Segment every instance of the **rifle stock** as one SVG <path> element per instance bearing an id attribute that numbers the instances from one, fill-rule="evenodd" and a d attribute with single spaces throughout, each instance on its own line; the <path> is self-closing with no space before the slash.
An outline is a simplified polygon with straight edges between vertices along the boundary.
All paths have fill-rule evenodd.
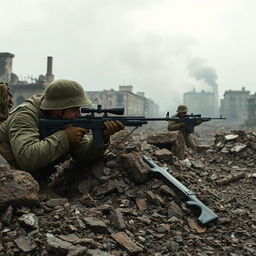
<path id="1" fill-rule="evenodd" d="M 195 193 L 190 190 L 186 187 L 168 172 L 168 168 L 159 167 L 159 166 L 155 164 L 152 160 L 145 156 L 143 156 L 143 160 L 151 167 L 150 171 L 151 171 L 153 176 L 163 179 L 166 184 L 174 189 L 184 197 L 187 205 L 196 207 L 200 210 L 201 214 L 198 218 L 198 222 L 203 225 L 207 225 L 212 222 L 216 221 L 219 217 L 211 210 L 205 205 L 196 197 Z"/>

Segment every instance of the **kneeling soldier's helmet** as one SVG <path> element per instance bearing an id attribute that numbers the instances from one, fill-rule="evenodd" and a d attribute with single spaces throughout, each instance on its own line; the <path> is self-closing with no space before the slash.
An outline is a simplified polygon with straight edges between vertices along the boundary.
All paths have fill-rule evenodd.
<path id="1" fill-rule="evenodd" d="M 64 109 L 74 107 L 79 107 L 87 105 L 91 103 L 91 102 L 86 95 L 82 86 L 78 83 L 74 81 L 70 80 L 66 80 L 62 79 L 64 80 L 57 80 L 49 84 L 46 88 L 43 95 L 43 99 L 40 108 L 44 110 L 53 110 Z"/>
<path id="2" fill-rule="evenodd" d="M 188 109 L 186 105 L 179 105 L 177 109 L 177 112 L 180 113 L 184 112 L 188 112 Z"/>

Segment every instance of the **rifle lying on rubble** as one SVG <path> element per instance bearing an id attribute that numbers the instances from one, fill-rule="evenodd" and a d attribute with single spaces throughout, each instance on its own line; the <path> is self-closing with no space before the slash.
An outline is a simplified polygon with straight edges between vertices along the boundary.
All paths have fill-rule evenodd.
<path id="1" fill-rule="evenodd" d="M 181 122 L 185 123 L 185 127 L 182 129 L 180 130 L 184 131 L 189 134 L 194 132 L 194 128 L 198 123 L 198 121 L 202 122 L 206 122 L 207 121 L 220 119 L 221 120 L 226 119 L 221 116 L 219 117 L 202 117 L 201 114 L 189 114 L 191 115 L 187 115 L 183 118 L 178 118 L 175 120 L 173 120 L 177 123 Z"/>
<path id="2" fill-rule="evenodd" d="M 143 156 L 143 159 L 151 168 L 152 175 L 158 177 L 162 178 L 166 183 L 182 195 L 186 200 L 186 204 L 189 206 L 193 206 L 199 208 L 201 212 L 200 216 L 198 218 L 199 223 L 203 225 L 206 225 L 217 220 L 218 216 L 211 210 L 199 200 L 193 192 L 187 188 L 168 172 L 168 168 L 164 168 L 160 167 L 152 161 L 152 160 L 145 156 Z"/>
<path id="3" fill-rule="evenodd" d="M 105 127 L 103 122 L 110 121 L 118 121 L 122 122 L 126 126 L 132 126 L 137 128 L 143 125 L 148 123 L 148 121 L 168 121 L 173 120 L 174 122 L 178 118 L 169 118 L 168 112 L 165 118 L 147 118 L 144 116 L 108 116 L 108 113 L 119 115 L 124 115 L 124 107 L 122 106 L 114 108 L 107 109 L 103 109 L 99 104 L 97 108 L 98 109 L 82 107 L 80 112 L 83 114 L 88 114 L 76 119 L 71 120 L 63 119 L 39 119 L 39 125 L 40 139 L 43 139 L 48 136 L 59 130 L 62 130 L 72 125 L 73 126 L 90 129 L 92 131 L 94 146 L 97 148 L 103 147 L 104 143 L 103 132 Z M 95 113 L 99 114 L 103 112 L 103 116 L 95 116 Z"/>

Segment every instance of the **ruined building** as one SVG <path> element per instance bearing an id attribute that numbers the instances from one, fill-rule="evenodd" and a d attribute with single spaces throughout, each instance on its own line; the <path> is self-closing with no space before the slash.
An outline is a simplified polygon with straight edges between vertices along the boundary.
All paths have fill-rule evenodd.
<path id="1" fill-rule="evenodd" d="M 47 71 L 46 75 L 40 75 L 37 79 L 33 79 L 32 82 L 24 81 L 20 80 L 18 76 L 12 72 L 12 60 L 15 55 L 7 52 L 2 52 L 4 53 L 0 53 L 0 81 L 9 83 L 10 89 L 13 96 L 14 107 L 22 103 L 27 98 L 28 98 L 34 94 L 41 94 L 44 90 L 45 86 L 54 80 L 54 76 L 52 73 L 52 57 L 49 56 L 47 59 Z"/>
<path id="2" fill-rule="evenodd" d="M 183 100 L 184 104 L 188 106 L 189 111 L 189 115 L 191 113 L 196 114 L 200 114 L 203 116 L 215 116 L 216 114 L 216 98 L 214 93 L 210 92 L 206 92 L 202 90 L 201 92 L 196 92 L 194 89 L 193 91 L 184 93 L 183 96 Z"/>
<path id="3" fill-rule="evenodd" d="M 247 119 L 245 123 L 248 126 L 256 126 L 256 92 L 254 95 L 250 95 L 248 99 L 248 114 Z"/>
<path id="4" fill-rule="evenodd" d="M 115 91 L 114 89 L 101 91 L 88 91 L 87 94 L 95 108 L 99 104 L 106 108 L 110 108 L 118 106 L 124 106 L 125 110 L 125 115 L 138 115 L 155 116 L 159 116 L 159 106 L 152 100 L 145 97 L 144 92 L 138 92 L 137 94 L 133 93 L 133 85 L 126 85 L 124 86 L 119 86 L 119 91 Z"/>
<path id="5" fill-rule="evenodd" d="M 105 108 L 120 106 L 125 106 L 125 115 L 136 115 L 159 116 L 159 106 L 152 100 L 145 97 L 144 92 L 139 92 L 135 95 L 132 91 L 133 87 L 130 85 L 127 86 L 120 86 L 118 91 L 111 90 L 95 91 L 91 91 L 87 93 L 93 104 L 97 107 L 98 104 L 100 104 Z M 14 107 L 24 102 L 24 100 L 30 97 L 35 94 L 42 94 L 45 88 L 50 82 L 54 81 L 54 76 L 52 73 L 52 64 L 53 58 L 49 56 L 47 59 L 47 70 L 46 75 L 41 75 L 37 78 L 30 79 L 30 82 L 26 80 L 21 80 L 17 75 L 12 72 L 12 61 L 14 56 L 15 55 L 7 52 L 2 52 L 4 53 L 0 53 L 0 82 L 9 82 L 10 89 L 13 96 Z"/>
<path id="6" fill-rule="evenodd" d="M 12 72 L 12 60 L 14 56 L 13 54 L 6 52 L 2 52 L 4 53 L 0 53 L 0 81 L 3 82 L 13 83 L 17 83 L 18 79 L 18 77 L 13 73 Z"/>
<path id="7" fill-rule="evenodd" d="M 246 90 L 243 86 L 242 90 L 231 90 L 225 91 L 223 100 L 222 98 L 221 101 L 221 111 L 220 111 L 223 116 L 227 118 L 227 121 L 234 123 L 244 123 L 248 116 L 248 102 L 250 91 Z"/>

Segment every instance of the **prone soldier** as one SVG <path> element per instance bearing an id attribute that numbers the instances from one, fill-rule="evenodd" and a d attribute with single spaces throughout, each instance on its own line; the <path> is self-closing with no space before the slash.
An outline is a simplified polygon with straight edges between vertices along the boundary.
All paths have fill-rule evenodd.
<path id="1" fill-rule="evenodd" d="M 104 145 L 100 148 L 95 148 L 91 140 L 86 135 L 88 129 L 78 127 L 70 126 L 62 130 L 57 131 L 41 140 L 39 130 L 39 119 L 43 118 L 54 119 L 67 119 L 72 120 L 81 117 L 80 107 L 91 103 L 80 84 L 71 80 L 56 80 L 48 85 L 42 95 L 35 95 L 31 97 L 11 111 L 7 119 L 0 124 L 0 153 L 10 164 L 14 168 L 24 170 L 30 172 L 33 177 L 38 180 L 44 179 L 47 172 L 48 167 L 57 163 L 59 159 L 68 154 L 78 163 L 83 164 L 90 164 L 96 161 L 102 156 L 109 144 L 109 140 L 110 136 L 119 131 L 124 129 L 124 125 L 118 121 L 108 121 L 104 123 L 105 127 L 104 134 Z"/>

